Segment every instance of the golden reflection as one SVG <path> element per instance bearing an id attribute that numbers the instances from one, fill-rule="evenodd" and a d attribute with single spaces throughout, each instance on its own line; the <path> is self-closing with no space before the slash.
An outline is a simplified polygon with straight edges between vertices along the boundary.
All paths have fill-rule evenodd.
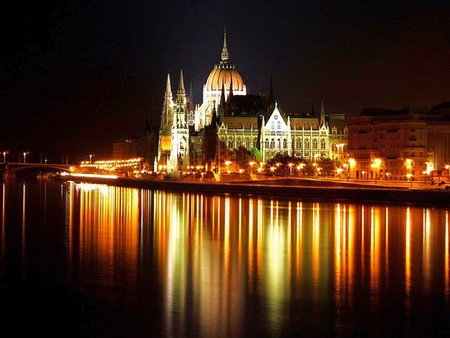
<path id="1" fill-rule="evenodd" d="M 320 271 L 320 208 L 319 203 L 313 203 L 313 214 L 312 225 L 313 229 L 312 234 L 312 268 L 313 286 L 317 287 L 318 286 Z"/>
<path id="2" fill-rule="evenodd" d="M 446 210 L 445 215 L 445 267 L 444 271 L 445 275 L 445 283 L 446 295 L 450 295 L 450 281 L 449 283 L 450 275 L 450 238 L 449 231 L 449 214 L 448 210 Z M 448 296 L 447 299 L 449 298 Z"/>
<path id="3" fill-rule="evenodd" d="M 1 254 L 2 260 L 3 260 L 5 256 L 5 239 L 6 219 L 5 215 L 6 211 L 6 186 L 4 181 L 2 184 L 2 221 L 1 240 L 1 250 L 2 256 Z"/>
<path id="4" fill-rule="evenodd" d="M 389 271 L 389 227 L 389 209 L 387 206 L 385 209 L 385 270 L 386 272 Z"/>
<path id="5" fill-rule="evenodd" d="M 248 269 L 249 273 L 253 272 L 255 267 L 253 251 L 254 249 L 254 238 L 255 234 L 254 221 L 254 214 L 253 210 L 254 206 L 254 203 L 252 198 L 249 199 L 248 221 L 248 246 L 247 250 L 248 260 Z M 253 290 L 252 289 L 252 284 L 250 281 L 248 286 L 251 291 L 255 291 Z"/>
<path id="6" fill-rule="evenodd" d="M 303 254 L 302 249 L 303 227 L 303 203 L 301 202 L 297 202 L 296 207 L 296 241 L 295 239 L 296 247 L 296 279 L 299 280 L 301 276 L 302 272 Z"/>
<path id="7" fill-rule="evenodd" d="M 80 269 L 89 266 L 94 262 L 103 268 L 98 277 L 108 285 L 114 285 L 115 275 L 114 267 L 118 261 L 126 261 L 127 269 L 134 272 L 138 264 L 139 242 L 139 195 L 137 189 L 114 187 L 105 185 L 87 184 L 83 183 L 68 187 L 71 195 L 70 200 L 72 201 L 76 192 L 79 202 L 79 225 L 77 237 L 79 241 L 77 251 L 79 253 Z M 69 237 L 74 238 L 76 228 L 69 222 Z M 69 250 L 69 254 L 73 254 L 73 249 Z M 71 218 L 75 217 L 73 209 Z"/>
<path id="8" fill-rule="evenodd" d="M 361 256 L 360 254 L 361 260 L 361 264 L 362 274 L 364 277 L 365 265 L 365 219 L 365 210 L 364 206 L 365 205 L 361 206 L 361 216 L 360 220 L 361 224 Z"/>
<path id="9" fill-rule="evenodd" d="M 381 258 L 380 243 L 380 209 L 372 207 L 371 210 L 370 233 L 370 284 L 372 289 L 378 289 L 380 282 L 380 262 Z"/>
<path id="10" fill-rule="evenodd" d="M 406 219 L 405 248 L 405 282 L 406 292 L 408 299 L 409 299 L 411 288 L 412 281 L 411 280 L 411 212 L 409 206 L 406 210 Z"/>
<path id="11" fill-rule="evenodd" d="M 22 267 L 25 268 L 26 248 L 26 215 L 27 197 L 26 182 L 25 184 L 25 180 L 22 185 L 22 221 L 21 226 L 22 224 L 21 239 L 21 248 L 22 262 Z"/>
<path id="12" fill-rule="evenodd" d="M 429 291 L 431 276 L 431 265 L 430 261 L 431 257 L 430 250 L 431 242 L 430 244 L 431 238 L 431 233 L 430 235 L 431 228 L 430 224 L 431 222 L 429 209 L 424 209 L 423 212 L 423 241 L 423 246 L 422 244 L 423 252 L 422 254 L 423 258 L 423 273 L 424 289 Z"/>
<path id="13" fill-rule="evenodd" d="M 335 273 L 336 289 L 336 293 L 339 294 L 343 291 L 341 289 L 342 287 L 342 282 L 343 278 L 342 273 L 342 250 L 341 246 L 343 237 L 341 232 L 343 232 L 341 226 L 342 228 L 341 215 L 341 208 L 340 204 L 336 204 L 334 209 L 335 211 L 335 242 L 334 244 L 335 248 L 334 252 L 335 264 Z"/>
<path id="14" fill-rule="evenodd" d="M 423 222 L 423 239 L 417 236 L 418 251 L 413 252 L 413 234 L 420 233 L 420 224 L 414 225 L 412 215 L 420 210 L 416 208 L 398 209 L 343 204 L 309 203 L 260 198 L 207 195 L 106 187 L 99 185 L 71 185 L 69 187 L 69 256 L 80 254 L 80 269 L 89 262 L 95 261 L 100 272 L 92 278 L 102 278 L 106 285 L 116 285 L 115 277 L 117 261 L 124 260 L 128 279 L 146 266 L 142 262 L 142 256 L 150 255 L 163 295 L 164 318 L 168 336 L 178 336 L 178 328 L 189 326 L 189 313 L 196 313 L 200 330 L 206 336 L 237 336 L 241 333 L 249 296 L 259 297 L 271 335 L 278 336 L 282 331 L 285 312 L 292 298 L 311 306 L 334 303 L 339 313 L 357 306 L 360 288 L 367 288 L 370 292 L 368 302 L 378 301 L 383 288 L 383 276 L 387 279 L 399 271 L 388 271 L 389 255 L 396 255 L 404 264 L 407 305 L 410 300 L 413 275 L 423 273 L 424 280 L 431 282 L 433 277 L 430 268 L 437 255 L 432 255 L 432 235 L 437 236 L 444 233 L 439 221 L 432 218 L 433 209 L 425 210 Z M 447 294 L 449 290 L 449 222 L 447 211 L 445 217 L 445 242 L 436 237 L 442 251 L 445 244 L 445 286 Z M 423 259 L 423 269 L 419 268 L 412 273 L 413 258 L 421 254 Z M 393 239 L 406 237 L 404 246 L 395 246 Z M 346 316 L 336 315 L 336 325 L 340 325 Z M 389 238 L 393 242 L 389 253 Z M 5 190 L 3 186 L 3 210 Z"/>
<path id="15" fill-rule="evenodd" d="M 270 204 L 270 226 L 268 230 L 268 234 L 265 238 L 266 243 L 265 248 L 265 259 L 264 264 L 266 272 L 264 276 L 265 284 L 264 282 L 267 301 L 269 320 L 273 327 L 277 327 L 282 320 L 283 316 L 283 301 L 288 297 L 289 269 L 288 262 L 289 262 L 287 246 L 288 240 L 288 229 L 281 219 L 286 220 L 286 215 L 280 216 L 281 211 L 286 211 L 286 209 L 281 209 L 278 201 L 274 202 L 273 199 Z"/>
<path id="16" fill-rule="evenodd" d="M 355 226 L 356 218 L 356 208 L 353 204 L 348 207 L 348 239 L 346 259 L 347 263 L 347 272 L 346 279 L 349 301 L 353 300 L 353 291 L 355 271 L 355 263 L 357 254 L 355 248 L 356 247 L 355 242 L 355 238 L 356 224 Z"/>

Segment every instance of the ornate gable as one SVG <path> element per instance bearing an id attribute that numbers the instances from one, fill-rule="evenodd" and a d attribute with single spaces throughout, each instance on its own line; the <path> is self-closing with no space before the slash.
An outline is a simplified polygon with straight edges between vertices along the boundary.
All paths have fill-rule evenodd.
<path id="1" fill-rule="evenodd" d="M 290 130 L 290 129 L 286 122 L 285 122 L 283 117 L 278 109 L 277 104 L 276 104 L 274 109 L 267 122 L 265 125 L 266 130 L 268 130 L 271 132 L 286 132 Z"/>

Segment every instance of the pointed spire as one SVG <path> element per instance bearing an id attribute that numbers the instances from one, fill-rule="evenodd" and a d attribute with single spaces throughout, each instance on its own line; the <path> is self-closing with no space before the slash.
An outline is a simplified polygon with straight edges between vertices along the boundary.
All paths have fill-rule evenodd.
<path id="1" fill-rule="evenodd" d="M 218 126 L 219 124 L 219 119 L 217 115 L 216 109 L 216 105 L 214 105 L 213 109 L 211 122 L 211 126 Z"/>
<path id="2" fill-rule="evenodd" d="M 165 94 L 165 98 L 168 99 L 172 97 L 171 85 L 170 80 L 170 76 L 169 72 L 167 76 L 166 89 Z"/>
<path id="3" fill-rule="evenodd" d="M 260 86 L 259 96 L 263 96 L 264 95 L 263 82 L 262 80 Z"/>
<path id="4" fill-rule="evenodd" d="M 325 117 L 325 113 L 323 101 L 322 101 L 321 105 L 320 120 L 320 126 L 324 125 L 326 124 Z"/>
<path id="5" fill-rule="evenodd" d="M 272 81 L 272 76 L 270 76 L 269 90 L 269 94 L 268 101 L 269 107 L 271 107 L 273 105 L 274 101 L 273 86 Z"/>
<path id="6" fill-rule="evenodd" d="M 183 71 L 181 69 L 180 74 L 180 76 L 178 89 L 177 93 L 179 94 L 183 94 L 183 95 L 185 94 L 184 81 L 183 75 Z"/>
<path id="7" fill-rule="evenodd" d="M 229 60 L 229 53 L 227 47 L 226 30 L 226 25 L 224 28 L 224 36 L 223 47 L 221 55 L 221 61 L 224 62 L 228 62 Z"/>

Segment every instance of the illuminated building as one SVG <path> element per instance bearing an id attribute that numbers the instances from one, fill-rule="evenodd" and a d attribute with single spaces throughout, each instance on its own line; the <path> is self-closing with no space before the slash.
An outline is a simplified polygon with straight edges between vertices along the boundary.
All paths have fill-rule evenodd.
<path id="1" fill-rule="evenodd" d="M 130 159 L 128 158 L 138 157 L 140 153 L 140 149 L 141 145 L 139 139 L 122 139 L 118 140 L 113 141 L 113 158 L 117 160 Z"/>
<path id="2" fill-rule="evenodd" d="M 320 115 L 310 114 L 288 114 L 275 101 L 271 81 L 268 95 L 263 94 L 263 90 L 257 95 L 248 95 L 246 85 L 235 66 L 231 62 L 227 42 L 227 36 L 225 30 L 220 61 L 214 66 L 203 87 L 203 103 L 195 105 L 186 97 L 182 72 L 180 76 L 176 100 L 172 99 L 171 79 L 168 74 L 160 124 L 157 162 L 159 167 L 166 167 L 168 172 L 177 172 L 184 169 L 191 164 L 205 164 L 209 168 L 222 166 L 241 146 L 248 150 L 255 148 L 260 152 L 264 163 L 278 153 L 313 161 L 325 158 L 338 158 L 346 155 L 347 132 L 344 114 L 326 114 L 322 103 Z"/>
<path id="3" fill-rule="evenodd" d="M 401 110 L 378 109 L 364 109 L 359 116 L 349 117 L 348 126 L 349 133 L 348 142 L 348 149 L 350 156 L 355 159 L 354 178 L 373 179 L 379 178 L 383 179 L 410 180 L 419 180 L 426 179 L 428 174 L 434 170 L 445 170 L 445 164 L 450 162 L 450 103 L 444 103 L 428 111 L 426 109 L 412 110 L 407 107 Z M 374 159 L 379 159 L 379 165 L 374 165 Z"/>

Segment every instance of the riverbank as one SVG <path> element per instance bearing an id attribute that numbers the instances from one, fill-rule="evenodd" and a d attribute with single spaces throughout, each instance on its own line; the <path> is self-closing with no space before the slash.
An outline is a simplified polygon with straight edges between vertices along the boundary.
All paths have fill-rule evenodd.
<path id="1" fill-rule="evenodd" d="M 223 182 L 201 181 L 164 180 L 150 179 L 124 178 L 110 179 L 98 177 L 92 178 L 82 178 L 66 177 L 65 180 L 112 185 L 116 186 L 195 193 L 212 193 L 257 196 L 268 196 L 314 200 L 318 201 L 356 203 L 388 204 L 437 207 L 450 207 L 450 192 L 444 189 L 432 188 L 410 188 L 399 186 L 372 185 L 360 183 L 340 181 L 304 179 L 291 179 L 287 178 L 229 181 Z"/>

